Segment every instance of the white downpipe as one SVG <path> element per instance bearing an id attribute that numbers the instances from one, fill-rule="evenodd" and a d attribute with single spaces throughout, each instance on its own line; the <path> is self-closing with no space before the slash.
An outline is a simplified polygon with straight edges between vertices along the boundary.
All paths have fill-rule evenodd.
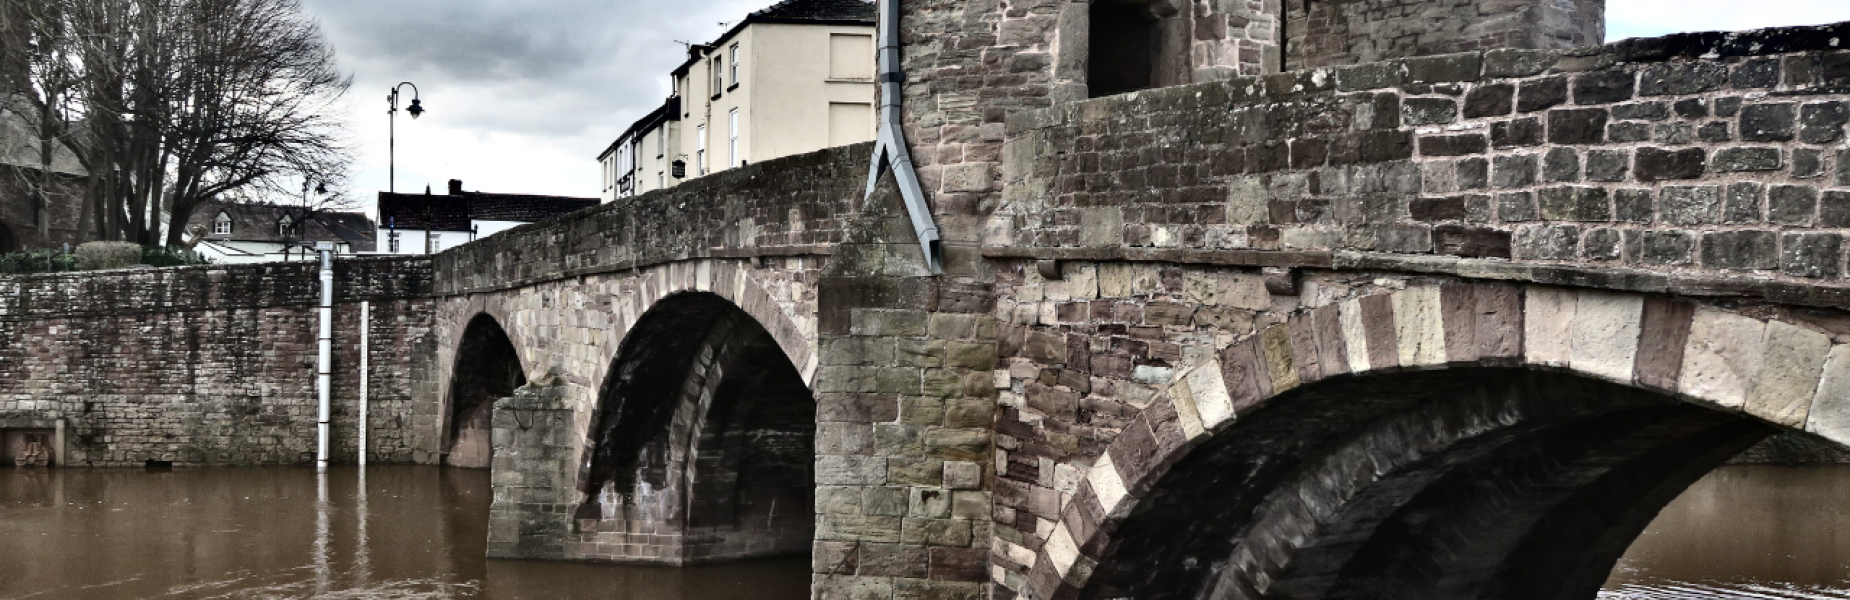
<path id="1" fill-rule="evenodd" d="M 319 276 L 321 287 L 319 318 L 317 384 L 319 398 L 317 468 L 318 472 L 325 473 L 328 465 L 329 457 L 331 398 L 331 346 L 333 287 L 332 254 L 332 244 L 327 242 L 318 242 L 316 249 L 320 259 Z"/>
<path id="2" fill-rule="evenodd" d="M 878 0 L 878 71 L 877 80 L 881 97 L 880 115 L 876 144 L 871 161 L 865 196 L 871 198 L 884 165 L 891 165 L 905 205 L 928 267 L 933 274 L 942 274 L 942 264 L 939 232 L 927 204 L 904 139 L 902 105 L 902 88 L 905 78 L 901 65 L 899 30 L 899 0 Z"/>
<path id="3" fill-rule="evenodd" d="M 368 442 L 369 422 L 369 344 L 370 322 L 370 301 L 362 301 L 361 306 L 359 345 L 359 389 L 358 452 L 358 464 L 362 467 L 366 466 L 369 450 Z M 363 470 L 361 476 L 363 481 L 364 475 Z"/>

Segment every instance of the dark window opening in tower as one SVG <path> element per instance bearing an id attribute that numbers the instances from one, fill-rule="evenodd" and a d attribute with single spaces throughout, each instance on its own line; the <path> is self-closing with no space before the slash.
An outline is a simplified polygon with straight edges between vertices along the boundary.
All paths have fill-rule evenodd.
<path id="1" fill-rule="evenodd" d="M 1091 3 L 1089 13 L 1089 47 L 1087 83 L 1090 97 L 1101 97 L 1151 88 L 1155 86 L 1159 36 L 1159 23 L 1146 3 L 1117 0 L 1098 0 Z"/>

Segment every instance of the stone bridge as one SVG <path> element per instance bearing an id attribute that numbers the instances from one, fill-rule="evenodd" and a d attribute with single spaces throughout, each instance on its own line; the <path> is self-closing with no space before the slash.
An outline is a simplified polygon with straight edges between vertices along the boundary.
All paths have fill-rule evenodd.
<path id="1" fill-rule="evenodd" d="M 494 469 L 489 553 L 501 557 L 684 564 L 784 554 L 811 555 L 815 598 L 1589 598 L 1642 527 L 1689 483 L 1734 453 L 1777 431 L 1850 443 L 1850 294 L 1843 237 L 1850 228 L 1850 25 L 1682 36 L 1565 50 L 1527 49 L 1600 37 L 1493 19 L 1520 32 L 1459 28 L 1467 38 L 1395 37 L 1394 47 L 1343 48 L 1386 1 L 1290 3 L 1282 14 L 1246 0 L 1218 0 L 1164 15 L 1162 56 L 1187 63 L 1144 78 L 1171 86 L 1089 99 L 1085 54 L 1122 41 L 1084 19 L 1118 10 L 1082 2 L 905 1 L 907 136 L 943 239 L 943 275 L 931 275 L 891 183 L 864 197 L 867 145 L 766 162 L 494 236 L 426 259 L 342 263 L 337 330 L 344 332 L 372 301 L 375 457 Z M 15 343 L 0 349 L 0 427 L 71 427 L 79 464 L 299 462 L 313 426 L 305 348 L 313 348 L 308 269 L 280 266 L 4 279 L 0 326 Z M 337 451 L 352 456 L 352 393 L 338 392 Z M 1312 46 L 1262 44 L 1270 27 L 1311 30 Z M 337 373 L 360 351 L 337 332 Z M 210 382 L 256 376 L 281 382 L 248 389 Z M 114 309 L 73 310 L 91 295 Z"/>
<path id="2" fill-rule="evenodd" d="M 755 165 L 457 248 L 434 259 L 436 356 L 412 394 L 443 409 L 439 449 L 452 464 L 493 464 L 495 489 L 490 551 L 493 556 L 681 564 L 789 553 L 812 555 L 816 598 L 1588 598 L 1657 510 L 1718 463 L 1779 430 L 1850 443 L 1850 319 L 1843 236 L 1849 225 L 1850 26 L 1680 36 L 1569 50 L 1498 49 L 1231 78 L 1080 101 L 1050 92 L 1058 43 L 954 50 L 975 6 L 929 5 L 906 17 L 934 43 L 909 57 L 908 131 L 945 240 L 945 275 L 929 275 L 893 189 L 862 198 L 865 145 Z M 1015 14 L 987 13 L 1006 34 Z"/>

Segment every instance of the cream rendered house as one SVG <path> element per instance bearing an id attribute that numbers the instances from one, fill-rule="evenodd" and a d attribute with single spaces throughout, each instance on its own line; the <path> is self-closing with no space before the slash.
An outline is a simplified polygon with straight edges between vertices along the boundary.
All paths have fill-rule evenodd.
<path id="1" fill-rule="evenodd" d="M 787 0 L 749 15 L 713 42 L 691 47 L 687 61 L 672 72 L 673 94 L 661 107 L 637 121 L 601 155 L 605 202 L 672 186 L 689 179 L 759 161 L 872 140 L 875 134 L 875 6 L 861 0 Z"/>

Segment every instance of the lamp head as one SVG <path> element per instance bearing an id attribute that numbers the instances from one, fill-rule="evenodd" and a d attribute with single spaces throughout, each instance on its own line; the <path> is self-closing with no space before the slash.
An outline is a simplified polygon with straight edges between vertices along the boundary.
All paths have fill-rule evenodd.
<path id="1" fill-rule="evenodd" d="M 413 119 L 417 118 L 424 112 L 424 108 L 421 105 L 421 100 L 414 98 L 407 110 L 407 111 Z"/>

